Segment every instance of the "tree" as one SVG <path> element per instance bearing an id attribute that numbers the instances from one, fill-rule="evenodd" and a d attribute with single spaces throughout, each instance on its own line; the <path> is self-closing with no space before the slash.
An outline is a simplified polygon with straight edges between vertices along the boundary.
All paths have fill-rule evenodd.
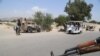
<path id="1" fill-rule="evenodd" d="M 36 22 L 36 24 L 41 25 L 43 21 L 44 17 L 44 14 L 41 12 L 39 11 L 35 13 L 34 18 L 34 22 Z"/>
<path id="2" fill-rule="evenodd" d="M 100 22 L 97 22 L 97 24 L 100 24 Z"/>
<path id="3" fill-rule="evenodd" d="M 47 31 L 51 30 L 51 25 L 53 21 L 51 14 L 47 13 L 45 14 L 39 11 L 40 12 L 36 12 L 34 16 L 34 22 L 36 22 L 36 24 L 40 25 L 43 31 L 44 31 L 47 30 L 45 31 L 49 30 Z"/>
<path id="4" fill-rule="evenodd" d="M 67 17 L 64 15 L 60 15 L 56 18 L 55 19 L 56 24 L 57 22 L 57 26 L 61 26 L 65 24 L 69 19 L 69 17 Z"/>
<path id="5" fill-rule="evenodd" d="M 12 19 L 14 20 L 11 20 L 11 22 L 16 22 L 16 19 Z"/>
<path id="6" fill-rule="evenodd" d="M 56 24 L 57 22 L 57 26 L 63 26 L 65 31 L 66 28 L 66 22 L 69 21 L 69 17 L 67 15 L 67 17 L 64 15 L 60 15 L 56 18 L 55 19 Z"/>
<path id="7" fill-rule="evenodd" d="M 1 18 L 0 21 L 1 22 L 2 22 Z"/>
<path id="8" fill-rule="evenodd" d="M 88 4 L 83 0 L 76 0 L 73 2 L 70 1 L 72 0 L 69 0 L 69 3 L 65 6 L 65 10 L 63 10 L 67 13 L 68 13 L 69 16 L 71 20 L 83 20 L 84 22 L 85 19 L 89 19 L 87 20 L 91 19 L 91 13 L 90 13 L 92 9 L 93 5 L 92 4 Z"/>
<path id="9" fill-rule="evenodd" d="M 92 20 L 88 23 L 97 23 L 97 21 L 93 20 Z"/>
<path id="10" fill-rule="evenodd" d="M 53 20 L 51 14 L 47 13 L 46 13 L 43 23 L 43 29 L 47 31 L 50 31 L 52 29 L 51 26 L 53 22 Z"/>

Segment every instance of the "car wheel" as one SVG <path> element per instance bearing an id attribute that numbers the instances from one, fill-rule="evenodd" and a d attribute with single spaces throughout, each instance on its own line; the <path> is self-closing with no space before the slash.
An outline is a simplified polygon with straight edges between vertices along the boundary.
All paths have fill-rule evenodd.
<path id="1" fill-rule="evenodd" d="M 32 33 L 33 31 L 31 27 L 28 27 L 27 30 L 27 32 Z"/>
<path id="2" fill-rule="evenodd" d="M 68 34 L 72 33 L 71 29 L 70 31 L 69 29 Z"/>
<path id="3" fill-rule="evenodd" d="M 78 33 L 81 34 L 83 32 L 81 31 Z"/>
<path id="4" fill-rule="evenodd" d="M 38 27 L 37 32 L 41 32 L 40 27 L 39 29 Z"/>

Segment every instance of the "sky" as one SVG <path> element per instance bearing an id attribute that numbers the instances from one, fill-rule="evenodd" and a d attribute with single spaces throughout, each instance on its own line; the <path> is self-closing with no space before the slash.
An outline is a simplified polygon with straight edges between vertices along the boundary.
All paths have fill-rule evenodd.
<path id="1" fill-rule="evenodd" d="M 37 11 L 47 12 L 53 15 L 53 17 L 56 17 L 61 14 L 67 15 L 64 11 L 65 6 L 68 1 L 69 0 L 1 0 L 3 1 L 0 0 L 0 18 L 4 18 L 17 17 L 32 17 L 33 14 Z M 93 21 L 94 19 L 98 21 L 100 21 L 99 19 L 100 17 L 100 13 L 99 15 L 100 11 L 99 12 L 100 8 L 100 0 L 87 0 L 85 1 L 89 4 L 90 3 L 94 5 L 92 11 L 91 10 L 92 16 Z"/>

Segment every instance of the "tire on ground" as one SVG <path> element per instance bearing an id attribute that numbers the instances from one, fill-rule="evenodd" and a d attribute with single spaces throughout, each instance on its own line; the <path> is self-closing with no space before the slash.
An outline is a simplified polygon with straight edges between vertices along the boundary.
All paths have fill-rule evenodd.
<path id="1" fill-rule="evenodd" d="M 27 32 L 32 33 L 33 31 L 32 27 L 27 27 Z"/>

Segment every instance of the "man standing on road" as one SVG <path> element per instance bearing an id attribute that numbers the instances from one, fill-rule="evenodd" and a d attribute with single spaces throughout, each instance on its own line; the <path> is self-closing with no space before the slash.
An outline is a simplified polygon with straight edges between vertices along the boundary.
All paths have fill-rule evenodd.
<path id="1" fill-rule="evenodd" d="M 16 25 L 16 34 L 19 35 L 20 35 L 20 33 L 21 21 L 22 20 L 18 19 Z"/>

